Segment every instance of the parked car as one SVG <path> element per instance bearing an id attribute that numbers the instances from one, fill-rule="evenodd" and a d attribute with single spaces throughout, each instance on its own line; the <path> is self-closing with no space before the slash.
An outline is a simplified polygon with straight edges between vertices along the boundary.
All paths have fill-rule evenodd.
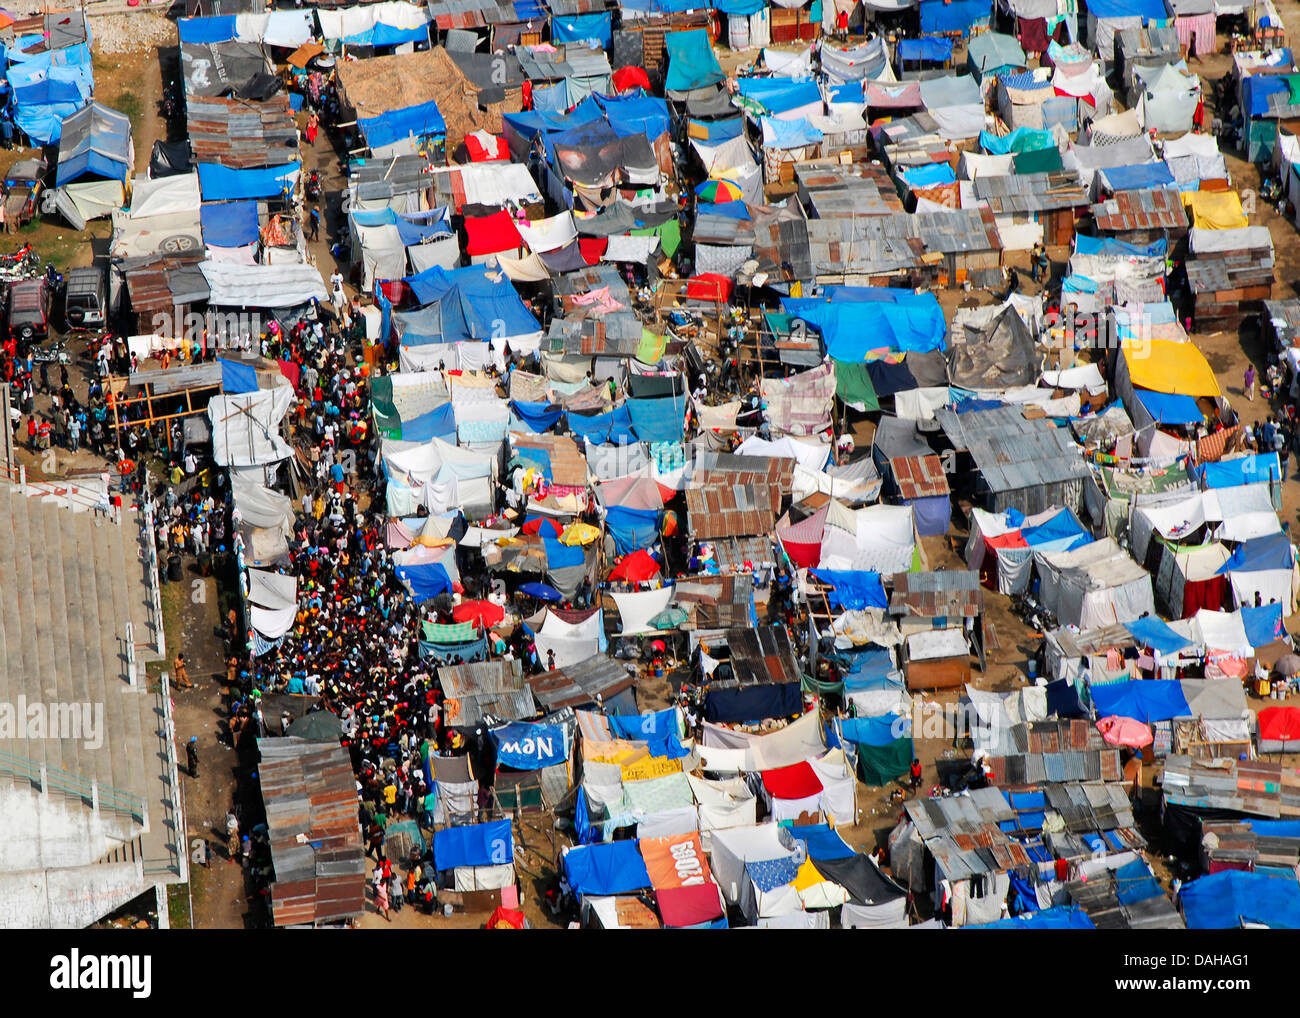
<path id="1" fill-rule="evenodd" d="M 103 327 L 106 323 L 107 294 L 104 272 L 98 267 L 82 267 L 68 270 L 64 286 L 64 316 L 67 327 L 73 330 L 96 329 Z"/>
<path id="2" fill-rule="evenodd" d="M 6 231 L 11 233 L 30 222 L 35 217 L 48 168 L 46 159 L 39 154 L 34 158 L 19 160 L 9 170 L 4 179 L 6 194 L 4 205 Z"/>
<path id="3" fill-rule="evenodd" d="M 48 335 L 49 314 L 51 309 L 51 295 L 46 279 L 40 278 L 19 280 L 9 284 L 5 309 L 9 334 L 28 346 L 42 340 Z"/>

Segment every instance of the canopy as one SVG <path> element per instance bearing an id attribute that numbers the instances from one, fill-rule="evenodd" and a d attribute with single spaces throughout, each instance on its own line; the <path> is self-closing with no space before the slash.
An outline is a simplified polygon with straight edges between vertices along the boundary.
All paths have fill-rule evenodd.
<path id="1" fill-rule="evenodd" d="M 1091 685 L 1091 694 L 1098 713 L 1104 717 L 1112 715 L 1148 723 L 1171 720 L 1191 713 L 1181 682 L 1177 680 L 1143 680 Z"/>
<path id="2" fill-rule="evenodd" d="M 1217 380 L 1203 353 L 1193 343 L 1159 339 L 1147 339 L 1142 341 L 1126 340 L 1122 344 L 1130 380 L 1134 387 L 1158 392 L 1196 397 L 1219 397 L 1220 390 Z"/>
<path id="3" fill-rule="evenodd" d="M 726 80 L 726 76 L 717 61 L 707 32 L 701 29 L 686 31 L 673 31 L 664 36 L 669 58 L 669 67 L 665 80 L 665 89 L 669 92 L 685 92 L 703 88 Z"/>
<path id="4" fill-rule="evenodd" d="M 433 841 L 435 865 L 440 870 L 448 870 L 463 867 L 488 867 L 513 863 L 513 839 L 511 821 L 507 819 L 483 824 L 473 824 L 449 827 L 435 832 Z"/>
<path id="5" fill-rule="evenodd" d="M 609 581 L 619 581 L 642 582 L 658 577 L 660 570 L 658 562 L 643 548 L 632 552 L 619 561 L 611 571 L 608 577 Z"/>
<path id="6" fill-rule="evenodd" d="M 604 895 L 635 892 L 653 886 L 645 862 L 634 839 L 573 847 L 564 856 L 565 874 L 574 892 L 580 895 Z"/>
<path id="7" fill-rule="evenodd" d="M 88 176 L 125 182 L 131 174 L 134 155 L 131 134 L 131 123 L 127 116 L 95 101 L 63 120 L 57 171 L 57 185 L 63 186 Z"/>

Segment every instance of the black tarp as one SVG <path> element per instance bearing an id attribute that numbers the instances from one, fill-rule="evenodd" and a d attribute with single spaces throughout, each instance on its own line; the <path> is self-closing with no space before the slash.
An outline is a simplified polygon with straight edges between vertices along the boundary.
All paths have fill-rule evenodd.
<path id="1" fill-rule="evenodd" d="M 883 875 L 865 855 L 857 854 L 849 858 L 833 859 L 813 859 L 814 866 L 827 880 L 844 888 L 849 894 L 853 902 L 862 905 L 879 905 L 906 896 L 906 891 Z"/>
<path id="2" fill-rule="evenodd" d="M 1046 704 L 1048 714 L 1061 718 L 1082 718 L 1088 716 L 1081 703 L 1073 685 L 1068 679 L 1061 679 L 1053 682 L 1049 682 L 1046 688 Z"/>
<path id="3" fill-rule="evenodd" d="M 252 76 L 235 90 L 238 97 L 247 100 L 260 102 L 265 101 L 275 95 L 283 86 L 283 82 L 278 76 L 263 72 Z"/>
<path id="4" fill-rule="evenodd" d="M 1008 305 L 981 328 L 969 325 L 951 331 L 948 366 L 948 377 L 952 384 L 971 389 L 1000 389 L 1033 384 L 1039 375 L 1034 338 L 1016 310 Z"/>
<path id="5" fill-rule="evenodd" d="M 1188 860 L 1199 859 L 1203 823 L 1230 822 L 1240 820 L 1250 815 L 1236 810 L 1207 807 L 1191 807 L 1167 802 L 1164 806 L 1163 824 L 1166 846 L 1178 857 Z"/>
<path id="6" fill-rule="evenodd" d="M 153 179 L 188 173 L 191 169 L 189 143 L 185 141 L 174 142 L 156 141 L 153 146 L 149 168 L 149 176 Z"/>
<path id="7" fill-rule="evenodd" d="M 769 684 L 727 689 L 711 689 L 706 696 L 704 708 L 705 720 L 716 723 L 734 723 L 757 720 L 788 717 L 802 712 L 803 702 L 800 682 Z"/>
<path id="8" fill-rule="evenodd" d="M 908 367 L 907 360 L 910 360 L 911 354 L 904 361 L 896 364 L 890 364 L 883 360 L 871 361 L 867 363 L 867 371 L 874 389 L 878 397 L 888 397 L 900 392 L 913 390 L 918 387 L 917 383 Z"/>
<path id="9" fill-rule="evenodd" d="M 685 380 L 680 374 L 666 375 L 646 375 L 630 374 L 628 378 L 629 393 L 634 398 L 653 398 L 683 394 L 686 390 Z"/>

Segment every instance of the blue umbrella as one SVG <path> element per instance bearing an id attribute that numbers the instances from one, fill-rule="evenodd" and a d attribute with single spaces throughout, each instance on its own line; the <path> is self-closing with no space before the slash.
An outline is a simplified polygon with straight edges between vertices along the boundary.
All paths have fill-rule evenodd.
<path id="1" fill-rule="evenodd" d="M 539 582 L 529 582 L 520 586 L 519 591 L 526 595 L 550 602 L 559 602 L 563 600 L 563 596 L 556 589 L 545 583 Z"/>

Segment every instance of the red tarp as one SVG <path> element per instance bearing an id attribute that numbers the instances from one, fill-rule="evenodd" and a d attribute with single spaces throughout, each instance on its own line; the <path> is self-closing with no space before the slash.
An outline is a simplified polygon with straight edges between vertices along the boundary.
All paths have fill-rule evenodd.
<path id="1" fill-rule="evenodd" d="M 504 620 L 504 609 L 500 606 L 485 600 L 469 600 L 455 606 L 452 612 L 452 618 L 456 623 L 471 622 L 477 622 L 482 628 L 490 628 Z"/>
<path id="2" fill-rule="evenodd" d="M 510 161 L 510 155 L 508 146 L 504 138 L 484 133 L 475 133 L 466 136 L 464 140 L 466 150 L 472 162 L 503 161 Z"/>
<path id="3" fill-rule="evenodd" d="M 658 576 L 660 571 L 658 564 L 650 554 L 644 549 L 639 549 L 630 553 L 617 563 L 608 576 L 609 581 L 618 580 L 634 582 L 640 582 L 652 579 Z"/>
<path id="4" fill-rule="evenodd" d="M 1106 743 L 1116 746 L 1139 748 L 1152 744 L 1154 739 L 1149 726 L 1135 719 L 1112 715 L 1098 720 L 1096 726 Z"/>
<path id="5" fill-rule="evenodd" d="M 466 252 L 472 257 L 509 252 L 521 248 L 522 241 L 513 218 L 505 209 L 484 217 L 465 217 L 465 227 L 467 238 Z"/>
<path id="6" fill-rule="evenodd" d="M 823 787 L 815 771 L 806 760 L 786 767 L 763 771 L 762 778 L 764 786 L 773 798 L 790 800 L 807 798 L 822 793 Z"/>
<path id="7" fill-rule="evenodd" d="M 687 299 L 714 300 L 724 302 L 729 300 L 734 284 L 732 279 L 715 273 L 705 273 L 690 278 L 687 283 Z"/>
<path id="8" fill-rule="evenodd" d="M 580 237 L 578 241 L 580 254 L 585 262 L 589 265 L 595 265 L 601 260 L 608 247 L 608 237 Z"/>
<path id="9" fill-rule="evenodd" d="M 639 88 L 651 91 L 651 85 L 647 72 L 641 67 L 631 65 L 620 68 L 613 73 L 611 80 L 615 93 L 619 93 Z"/>
<path id="10" fill-rule="evenodd" d="M 491 914 L 484 927 L 489 930 L 504 929 L 515 929 L 520 930 L 525 929 L 526 918 L 522 910 L 499 907 Z"/>
<path id="11" fill-rule="evenodd" d="M 1192 618 L 1200 608 L 1218 612 L 1223 609 L 1228 591 L 1228 577 L 1224 575 L 1216 575 L 1201 581 L 1193 581 L 1185 583 L 1183 609 L 1181 619 Z"/>
<path id="12" fill-rule="evenodd" d="M 1300 741 L 1300 708 L 1279 706 L 1262 709 L 1258 715 L 1259 736 L 1261 741 L 1280 742 Z"/>
<path id="13" fill-rule="evenodd" d="M 657 903 L 665 926 L 674 927 L 686 927 L 713 921 L 723 914 L 717 885 L 711 880 L 704 884 L 655 891 Z"/>

